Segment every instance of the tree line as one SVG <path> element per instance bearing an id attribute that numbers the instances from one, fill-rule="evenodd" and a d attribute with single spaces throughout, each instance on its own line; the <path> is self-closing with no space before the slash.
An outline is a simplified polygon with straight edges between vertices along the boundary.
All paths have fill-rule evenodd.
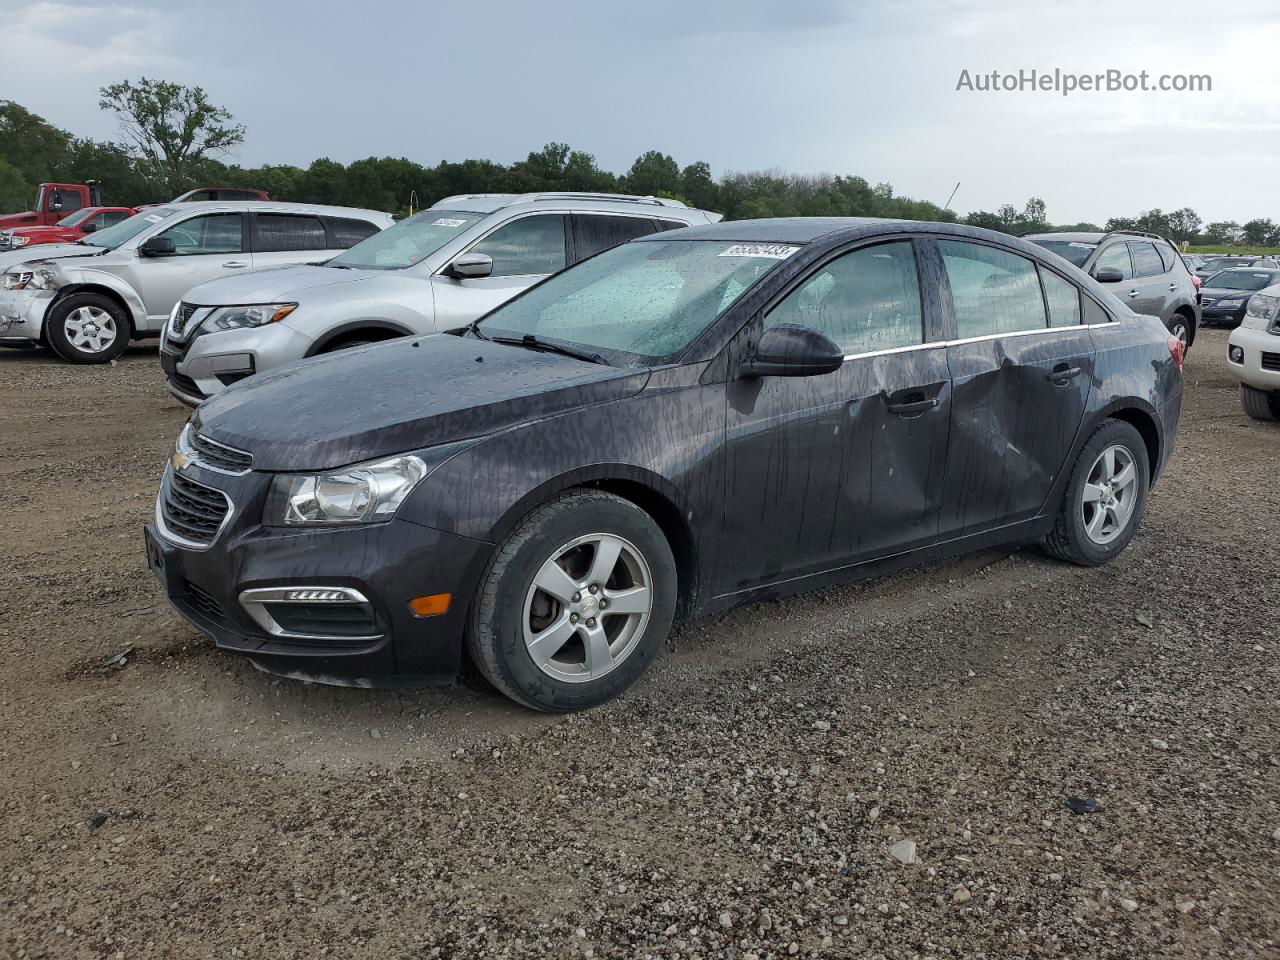
<path id="1" fill-rule="evenodd" d="M 196 186 L 237 186 L 264 189 L 275 199 L 380 209 L 402 215 L 458 193 L 558 191 L 621 192 L 672 198 L 737 219 L 788 216 L 861 216 L 960 222 L 1015 234 L 1053 230 L 1097 231 L 1094 223 L 1051 224 L 1043 200 L 1032 198 L 1020 209 L 1008 203 L 994 212 L 978 210 L 963 217 L 932 202 L 896 195 L 892 186 L 853 175 L 801 175 L 775 170 L 714 174 L 706 161 L 681 166 L 672 156 L 655 149 L 642 153 L 622 175 L 601 169 L 592 153 L 551 142 L 510 165 L 484 159 L 444 161 L 428 167 L 406 158 L 370 157 L 347 164 L 321 157 L 305 168 L 289 165 L 242 166 L 225 162 L 228 152 L 245 142 L 245 129 L 223 108 L 212 104 L 203 89 L 144 78 L 102 87 L 98 106 L 116 115 L 122 132 L 119 142 L 74 136 L 12 101 L 0 100 L 0 213 L 30 208 L 39 182 L 103 182 L 108 204 L 160 203 Z M 1104 229 L 1146 229 L 1182 242 L 1222 245 L 1280 245 L 1280 227 L 1269 219 L 1205 224 L 1192 209 L 1165 212 L 1157 209 L 1107 220 Z"/>

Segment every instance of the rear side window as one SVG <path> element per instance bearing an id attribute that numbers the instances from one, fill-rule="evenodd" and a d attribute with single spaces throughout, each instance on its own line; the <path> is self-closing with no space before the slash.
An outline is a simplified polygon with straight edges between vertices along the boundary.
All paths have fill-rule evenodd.
<path id="1" fill-rule="evenodd" d="M 1108 323 L 1113 320 L 1108 313 L 1092 299 L 1086 296 L 1082 298 L 1084 306 L 1083 319 L 1085 324 L 1090 325 Z"/>
<path id="2" fill-rule="evenodd" d="M 100 215 L 95 219 L 99 221 L 98 228 L 102 229 L 108 226 L 112 226 L 128 218 L 130 215 L 124 212 L 107 212 Z"/>
<path id="3" fill-rule="evenodd" d="M 818 270 L 782 300 L 765 318 L 765 327 L 787 324 L 796 324 L 818 330 L 833 340 L 847 356 L 923 344 L 923 328 L 920 292 L 912 244 L 906 240 L 860 249 L 839 257 Z"/>
<path id="4" fill-rule="evenodd" d="M 1074 285 L 1048 270 L 1041 268 L 1041 276 L 1048 308 L 1050 326 L 1055 327 L 1075 326 L 1080 323 L 1081 313 L 1080 292 Z"/>
<path id="5" fill-rule="evenodd" d="M 1169 245 L 1162 243 L 1155 243 L 1156 250 L 1164 264 L 1166 271 L 1170 270 L 1180 258 L 1178 254 Z"/>
<path id="6" fill-rule="evenodd" d="M 657 231 L 654 222 L 648 218 L 584 214 L 575 214 L 573 218 L 576 246 L 576 260 L 582 260 L 602 251 L 637 237 L 649 235 Z"/>
<path id="7" fill-rule="evenodd" d="M 327 248 L 327 234 L 319 218 L 314 216 L 279 214 L 257 214 L 255 252 L 267 252 L 321 250 Z"/>
<path id="8" fill-rule="evenodd" d="M 552 274 L 566 266 L 565 225 L 563 215 L 556 214 L 527 216 L 507 223 L 472 246 L 468 252 L 489 255 L 493 261 L 492 277 Z"/>
<path id="9" fill-rule="evenodd" d="M 1120 271 L 1122 280 L 1130 279 L 1134 276 L 1132 263 L 1127 244 L 1121 242 L 1112 244 L 1103 250 L 1095 263 L 1093 271 L 1110 267 Z"/>
<path id="10" fill-rule="evenodd" d="M 665 231 L 684 228 L 689 225 L 684 222 L 664 219 L 656 221 L 659 231 Z"/>
<path id="11" fill-rule="evenodd" d="M 346 218 L 325 218 L 332 237 L 332 247 L 340 249 L 347 249 L 379 232 L 378 227 L 368 221 Z"/>
<path id="12" fill-rule="evenodd" d="M 942 254 L 954 304 L 958 338 L 962 339 L 1042 329 L 1047 327 L 1045 306 L 1036 265 L 1027 258 L 991 247 L 964 241 L 939 240 L 938 245 Z"/>
<path id="13" fill-rule="evenodd" d="M 1133 260 L 1134 276 L 1139 278 L 1157 276 L 1165 272 L 1166 267 L 1157 253 L 1153 244 L 1148 242 L 1131 242 L 1130 247 Z"/>

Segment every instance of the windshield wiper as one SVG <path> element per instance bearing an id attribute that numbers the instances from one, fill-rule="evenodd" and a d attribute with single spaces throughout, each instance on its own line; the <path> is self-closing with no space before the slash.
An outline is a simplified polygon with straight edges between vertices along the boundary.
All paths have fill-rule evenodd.
<path id="1" fill-rule="evenodd" d="M 492 338 L 481 332 L 479 328 L 479 317 L 462 328 L 462 335 L 470 334 L 482 340 L 490 341 Z"/>
<path id="2" fill-rule="evenodd" d="M 496 337 L 488 338 L 494 342 L 522 346 L 532 349 L 556 353 L 574 358 L 604 365 L 611 365 L 604 357 L 597 353 L 578 349 L 560 343 L 538 338 L 530 333 L 519 337 Z"/>

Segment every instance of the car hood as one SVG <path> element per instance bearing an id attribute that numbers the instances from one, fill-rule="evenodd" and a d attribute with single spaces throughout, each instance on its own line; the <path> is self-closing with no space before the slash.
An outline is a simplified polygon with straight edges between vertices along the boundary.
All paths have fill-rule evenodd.
<path id="1" fill-rule="evenodd" d="M 320 356 L 239 382 L 201 405 L 193 420 L 196 430 L 216 441 L 252 453 L 256 470 L 291 471 L 328 469 L 485 434 L 566 411 L 631 396 L 645 385 L 649 371 L 606 366 L 559 355 L 469 338 L 437 335 L 391 341 Z"/>
<path id="2" fill-rule="evenodd" d="M 296 301 L 309 291 L 341 285 L 371 280 L 385 275 L 387 271 L 331 268 L 313 265 L 288 265 L 212 280 L 192 288 L 183 297 L 184 301 L 201 306 L 213 306 Z"/>
<path id="3" fill-rule="evenodd" d="M 44 260 L 53 260 L 93 256 L 104 253 L 104 248 L 94 247 L 87 245 L 66 243 L 68 244 L 44 244 L 34 247 L 26 246 L 0 254 L 0 272 L 22 263 Z"/>
<path id="4" fill-rule="evenodd" d="M 40 237 L 55 236 L 61 236 L 74 237 L 78 236 L 78 230 L 74 227 L 40 226 L 20 227 L 5 231 L 16 236 Z"/>

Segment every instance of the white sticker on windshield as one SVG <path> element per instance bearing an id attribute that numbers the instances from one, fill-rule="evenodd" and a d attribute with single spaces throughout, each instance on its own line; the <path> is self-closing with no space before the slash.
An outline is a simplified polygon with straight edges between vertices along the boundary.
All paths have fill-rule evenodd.
<path id="1" fill-rule="evenodd" d="M 158 223 L 162 221 L 165 217 L 155 214 L 146 215 L 145 219 L 149 222 L 154 223 Z"/>
<path id="2" fill-rule="evenodd" d="M 735 244 L 722 252 L 717 256 L 726 257 L 762 258 L 781 260 L 785 259 L 797 251 L 800 247 L 780 244 L 743 243 L 745 244 Z"/>
<path id="3" fill-rule="evenodd" d="M 458 227 L 468 222 L 464 219 L 442 218 L 434 221 L 432 225 L 435 225 L 449 227 Z"/>
<path id="4" fill-rule="evenodd" d="M 1068 246 L 1077 248 L 1088 249 L 1094 249 L 1096 245 L 1083 242 L 1069 242 Z"/>

